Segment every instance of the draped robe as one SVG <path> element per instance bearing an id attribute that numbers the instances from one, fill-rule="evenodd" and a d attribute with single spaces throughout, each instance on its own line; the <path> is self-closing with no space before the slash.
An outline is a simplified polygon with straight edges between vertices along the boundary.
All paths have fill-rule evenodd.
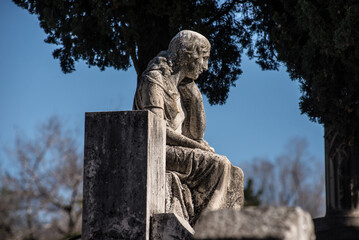
<path id="1" fill-rule="evenodd" d="M 196 148 L 191 148 L 180 146 L 172 146 L 167 144 L 166 149 L 166 160 L 167 180 L 169 196 L 166 200 L 166 212 L 174 212 L 188 221 L 193 225 L 204 210 L 213 210 L 223 208 L 241 208 L 243 205 L 243 185 L 244 177 L 241 169 L 231 164 L 227 158 L 210 151 L 206 151 Z M 169 79 L 172 69 L 171 63 L 167 59 L 166 52 L 163 51 L 149 63 L 147 68 L 142 75 L 136 91 L 134 102 L 134 110 L 145 110 L 162 109 L 167 128 L 175 130 L 179 127 L 175 120 L 182 108 L 186 116 L 181 124 L 181 134 L 191 139 L 198 141 L 203 140 L 206 122 L 202 96 L 197 86 L 193 80 L 185 79 L 179 86 L 175 86 Z M 181 106 L 177 105 L 180 98 Z"/>

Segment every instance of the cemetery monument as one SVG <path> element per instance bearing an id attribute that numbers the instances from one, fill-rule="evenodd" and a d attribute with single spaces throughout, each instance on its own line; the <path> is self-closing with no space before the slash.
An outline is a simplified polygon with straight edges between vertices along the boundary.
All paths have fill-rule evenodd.
<path id="1" fill-rule="evenodd" d="M 206 119 L 202 96 L 195 82 L 201 73 L 207 70 L 211 45 L 205 37 L 195 31 L 183 30 L 172 39 L 167 50 L 161 52 L 149 62 L 147 69 L 141 75 L 134 98 L 134 111 L 86 113 L 85 128 L 85 137 L 83 227 L 82 239 L 87 240 L 104 239 L 108 240 L 127 239 L 165 240 L 174 239 L 252 239 L 315 240 L 313 224 L 309 214 L 297 208 L 280 207 L 266 208 L 249 208 L 242 210 L 244 201 L 244 173 L 239 167 L 233 166 L 225 156 L 218 155 L 204 138 Z"/>

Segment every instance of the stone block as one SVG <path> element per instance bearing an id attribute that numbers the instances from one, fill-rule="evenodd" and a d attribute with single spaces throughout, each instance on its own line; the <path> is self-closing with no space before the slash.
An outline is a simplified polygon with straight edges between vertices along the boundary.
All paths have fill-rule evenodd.
<path id="1" fill-rule="evenodd" d="M 177 239 L 186 240 L 192 240 L 193 238 L 194 231 L 187 221 L 173 213 L 165 213 L 161 214 L 155 214 L 151 219 L 151 240 L 179 240 Z"/>
<path id="2" fill-rule="evenodd" d="M 241 210 L 227 209 L 205 212 L 200 218 L 195 227 L 195 233 L 194 238 L 197 239 L 217 240 L 221 239 L 246 240 L 250 239 L 283 240 L 314 240 L 315 238 L 313 222 L 310 215 L 297 207 L 248 207 Z"/>
<path id="3" fill-rule="evenodd" d="M 87 240 L 94 239 L 104 239 L 108 240 L 115 239 L 150 239 L 150 216 L 156 213 L 165 212 L 165 145 L 166 137 L 165 122 L 148 111 L 125 111 L 123 112 L 108 112 L 86 113 L 85 128 L 85 142 L 83 212 L 83 230 L 82 239 Z"/>

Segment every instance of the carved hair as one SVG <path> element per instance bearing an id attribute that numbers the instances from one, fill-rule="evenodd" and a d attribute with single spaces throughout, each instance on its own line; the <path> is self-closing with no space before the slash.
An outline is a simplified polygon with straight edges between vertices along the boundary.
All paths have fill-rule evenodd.
<path id="1" fill-rule="evenodd" d="M 171 41 L 167 51 L 162 51 L 154 58 L 150 61 L 146 69 L 143 74 L 147 73 L 148 71 L 155 70 L 160 70 L 165 77 L 169 77 L 172 73 L 177 71 L 180 67 L 192 62 L 199 57 L 199 55 L 205 52 L 209 52 L 211 47 L 209 41 L 202 35 L 196 32 L 188 30 L 183 30 L 178 33 Z"/>
<path id="2" fill-rule="evenodd" d="M 182 30 L 172 39 L 169 45 L 167 52 L 170 61 L 174 64 L 174 68 L 185 65 L 194 60 L 198 58 L 200 54 L 202 54 L 205 52 L 209 52 L 211 46 L 207 38 L 200 34 L 196 32 L 189 30 Z"/>

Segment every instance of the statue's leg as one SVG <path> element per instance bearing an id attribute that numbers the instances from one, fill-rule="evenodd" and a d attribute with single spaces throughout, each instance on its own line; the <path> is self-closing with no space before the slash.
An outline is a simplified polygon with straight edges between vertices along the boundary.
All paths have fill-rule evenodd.
<path id="1" fill-rule="evenodd" d="M 190 190 L 181 182 L 179 178 L 175 172 L 167 171 L 166 174 L 166 213 L 176 213 L 180 217 L 189 222 L 190 218 L 194 217 L 193 205 Z"/>
<path id="2" fill-rule="evenodd" d="M 243 206 L 243 173 L 241 169 L 232 165 L 226 157 L 210 152 L 198 149 L 194 149 L 176 146 L 167 146 L 166 157 L 167 170 L 172 171 L 177 174 L 182 183 L 186 184 L 191 191 L 195 215 L 191 222 L 194 223 L 204 209 L 212 210 L 223 208 L 239 208 Z"/>

